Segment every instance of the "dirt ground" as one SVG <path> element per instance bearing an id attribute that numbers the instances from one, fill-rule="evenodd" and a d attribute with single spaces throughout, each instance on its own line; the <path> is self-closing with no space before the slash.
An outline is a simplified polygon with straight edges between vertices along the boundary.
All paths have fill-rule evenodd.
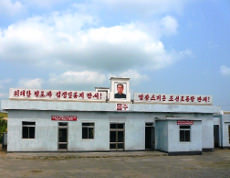
<path id="1" fill-rule="evenodd" d="M 230 178 L 230 149 L 219 149 L 212 152 L 206 152 L 201 155 L 193 156 L 166 156 L 166 154 L 156 152 L 156 153 L 147 152 L 115 153 L 54 153 L 56 154 L 48 153 L 9 153 L 7 154 L 3 152 L 0 153 L 0 178 L 9 177 L 53 177 L 57 178 L 72 177 L 133 177 L 143 178 L 148 177 L 164 177 L 168 178 L 173 177 L 183 177 L 190 178 L 188 177 L 215 178 Z"/>

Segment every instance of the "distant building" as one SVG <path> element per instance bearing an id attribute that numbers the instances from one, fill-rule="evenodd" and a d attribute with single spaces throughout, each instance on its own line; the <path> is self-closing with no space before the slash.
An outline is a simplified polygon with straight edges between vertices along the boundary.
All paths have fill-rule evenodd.
<path id="1" fill-rule="evenodd" d="M 176 95 L 149 93 L 130 93 L 130 79 L 112 77 L 111 80 L 110 88 L 96 87 L 96 91 L 77 91 L 22 89 L 10 89 L 9 100 L 2 101 L 2 108 L 9 113 L 8 124 L 8 143 L 7 150 L 11 152 L 16 151 L 91 151 L 144 150 L 158 150 L 166 152 L 170 154 L 200 154 L 204 151 L 212 150 L 216 147 L 230 147 L 230 113 L 222 113 L 219 107 L 213 106 L 211 96 L 191 95 Z M 123 98 L 116 98 L 119 94 Z"/>

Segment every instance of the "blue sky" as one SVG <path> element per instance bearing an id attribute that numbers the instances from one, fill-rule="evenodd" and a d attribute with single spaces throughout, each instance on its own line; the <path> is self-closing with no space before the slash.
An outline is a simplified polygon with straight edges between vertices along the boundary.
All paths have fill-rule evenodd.
<path id="1" fill-rule="evenodd" d="M 226 0 L 128 0 L 77 0 L 0 0 L 0 99 L 7 99 L 9 88 L 34 88 L 55 89 L 94 90 L 94 86 L 109 86 L 109 76 L 131 77 L 131 91 L 136 92 L 179 94 L 212 95 L 214 104 L 220 106 L 225 110 L 230 110 L 230 20 L 230 1 Z"/>

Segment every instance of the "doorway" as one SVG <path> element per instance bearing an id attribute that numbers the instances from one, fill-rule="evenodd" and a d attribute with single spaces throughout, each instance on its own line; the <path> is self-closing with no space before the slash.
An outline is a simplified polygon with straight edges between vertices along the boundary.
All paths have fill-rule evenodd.
<path id="1" fill-rule="evenodd" d="M 62 151 L 66 151 L 68 148 L 68 123 L 66 122 L 59 122 L 58 125 L 58 150 Z"/>
<path id="2" fill-rule="evenodd" d="M 124 145 L 125 131 L 125 124 L 123 123 L 110 123 L 110 150 L 121 151 L 125 150 L 124 149 Z"/>
<path id="3" fill-rule="evenodd" d="M 219 147 L 219 125 L 214 125 L 214 145 L 215 149 L 217 147 Z"/>
<path id="4" fill-rule="evenodd" d="M 154 150 L 155 144 L 155 128 L 153 123 L 145 123 L 145 149 L 148 150 Z"/>

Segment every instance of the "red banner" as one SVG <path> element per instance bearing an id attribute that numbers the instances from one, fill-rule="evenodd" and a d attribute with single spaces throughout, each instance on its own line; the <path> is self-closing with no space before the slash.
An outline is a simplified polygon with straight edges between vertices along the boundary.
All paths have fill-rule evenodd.
<path id="1" fill-rule="evenodd" d="M 177 123 L 177 125 L 193 125 L 193 121 L 187 120 L 178 120 Z"/>
<path id="2" fill-rule="evenodd" d="M 63 116 L 53 115 L 52 117 L 51 115 L 51 120 L 56 121 L 77 121 L 77 116 Z"/>

